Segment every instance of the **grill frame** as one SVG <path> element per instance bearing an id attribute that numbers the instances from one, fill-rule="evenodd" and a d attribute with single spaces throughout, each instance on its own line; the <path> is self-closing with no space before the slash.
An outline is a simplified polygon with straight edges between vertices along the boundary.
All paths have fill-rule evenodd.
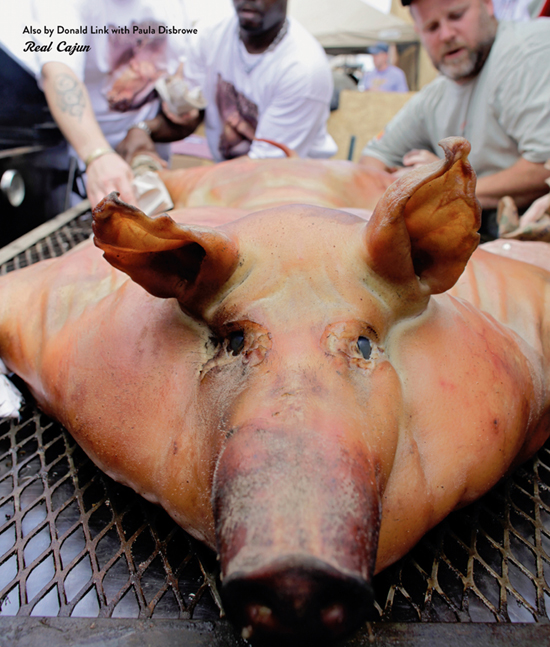
<path id="1" fill-rule="evenodd" d="M 0 547 L 7 545 L 6 532 L 13 526 L 17 541 L 0 556 L 0 614 L 6 611 L 6 598 L 17 582 L 19 604 L 16 615 L 0 615 L 0 627 L 12 645 L 30 645 L 37 635 L 55 644 L 89 645 L 109 643 L 127 645 L 146 639 L 148 644 L 245 645 L 224 619 L 218 619 L 217 569 L 214 555 L 180 530 L 162 511 L 101 473 L 87 458 L 63 428 L 40 413 L 28 395 L 22 422 L 0 422 L 0 512 L 12 515 L 5 505 L 13 499 L 13 515 L 0 522 Z M 481 500 L 451 515 L 426 535 L 408 555 L 375 578 L 377 619 L 345 644 L 349 646 L 373 644 L 437 644 L 449 639 L 475 645 L 497 645 L 550 644 L 550 441 L 534 458 L 505 479 Z M 0 274 L 65 252 L 87 238 L 91 231 L 91 215 L 86 201 L 0 251 Z M 68 596 L 66 581 L 74 569 L 89 557 L 91 583 Z M 28 600 L 29 579 L 51 557 L 54 567 L 53 576 Z M 105 592 L 104 581 L 120 560 L 125 560 L 129 575 L 116 593 Z M 98 566 L 97 547 L 113 531 L 120 544 L 102 566 Z M 96 617 L 70 617 L 93 589 L 98 601 Z M 34 617 L 42 602 L 55 589 L 59 607 L 54 617 Z M 160 559 L 166 577 L 154 594 L 146 577 L 152 564 Z M 85 544 L 67 561 L 62 546 L 81 528 Z M 46 512 L 45 518 L 25 533 L 24 524 L 29 511 L 42 505 Z M 171 540 L 176 540 L 188 551 L 174 567 L 168 556 Z M 59 520 L 75 501 L 79 516 L 62 532 L 59 528 Z M 71 480 L 75 492 L 59 506 L 54 503 L 55 493 Z M 140 536 L 149 533 L 154 547 L 142 558 L 137 542 Z M 167 590 L 176 598 L 164 616 L 156 612 Z M 146 520 L 128 534 L 128 519 L 137 508 Z M 17 574 L 5 584 L 6 565 L 16 555 Z M 25 504 L 25 493 L 34 482 L 38 494 Z M 133 591 L 137 603 L 124 607 L 125 595 Z M 49 548 L 39 549 L 43 540 L 46 526 L 49 534 Z M 66 462 L 69 467 L 53 478 L 52 470 Z M 191 562 L 195 569 L 187 579 L 180 577 Z M 158 570 L 151 575 L 156 587 L 163 577 Z M 137 614 L 136 619 L 112 617 L 119 613 Z M 198 570 L 203 581 L 191 591 Z M 12 478 L 13 489 L 6 494 L 6 478 Z M 93 497 L 86 495 L 95 488 L 100 493 Z M 34 559 L 25 560 L 32 551 L 38 551 Z M 93 528 L 94 514 L 100 522 Z M 71 643 L 65 640 L 70 629 Z"/>

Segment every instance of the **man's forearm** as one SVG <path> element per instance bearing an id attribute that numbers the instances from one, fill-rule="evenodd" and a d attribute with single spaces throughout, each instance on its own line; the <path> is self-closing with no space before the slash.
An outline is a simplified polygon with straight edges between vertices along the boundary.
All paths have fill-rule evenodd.
<path id="1" fill-rule="evenodd" d="M 483 208 L 496 208 L 500 198 L 507 195 L 512 197 L 519 208 L 527 207 L 536 199 L 548 191 L 548 185 L 544 182 L 550 175 L 550 171 L 544 168 L 544 163 L 534 163 L 521 158 L 508 169 L 477 179 L 476 194 Z"/>
<path id="2" fill-rule="evenodd" d="M 89 155 L 100 148 L 109 148 L 109 144 L 105 138 L 96 120 L 86 88 L 69 67 L 62 63 L 56 62 L 49 62 L 44 65 L 42 71 L 44 92 L 53 117 L 63 134 L 82 160 L 86 160 Z"/>
<path id="3" fill-rule="evenodd" d="M 133 177 L 131 169 L 125 161 L 113 151 L 103 134 L 94 114 L 86 88 L 69 67 L 62 63 L 50 62 L 44 65 L 42 71 L 44 92 L 53 117 L 65 137 L 73 147 L 78 155 L 87 165 L 87 173 L 86 188 L 88 197 L 93 208 L 105 196 L 113 191 L 118 192 L 122 200 L 135 204 L 136 198 L 132 183 Z"/>
<path id="4" fill-rule="evenodd" d="M 379 159 L 371 156 L 363 155 L 359 160 L 359 164 L 369 168 L 373 168 L 377 170 L 381 170 L 390 172 L 394 170 L 393 168 L 389 167 L 386 163 Z"/>

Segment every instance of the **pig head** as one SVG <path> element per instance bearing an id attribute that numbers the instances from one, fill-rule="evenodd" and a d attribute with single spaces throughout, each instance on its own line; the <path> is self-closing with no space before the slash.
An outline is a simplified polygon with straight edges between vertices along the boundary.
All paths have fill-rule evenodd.
<path id="1" fill-rule="evenodd" d="M 533 310 L 534 321 L 522 336 L 521 316 L 495 306 L 493 315 L 483 312 L 483 296 L 473 294 L 477 273 L 466 279 L 461 300 L 444 293 L 455 285 L 478 243 L 479 207 L 474 194 L 475 178 L 466 158 L 470 147 L 463 139 L 444 140 L 445 160 L 409 173 L 388 189 L 368 223 L 349 213 L 302 204 L 260 211 L 215 227 L 176 223 L 167 216 L 151 218 L 110 196 L 95 209 L 94 240 L 115 271 L 89 246 L 36 269 L 31 268 L 0 284 L 2 298 L 22 308 L 15 336 L 12 316 L 0 305 L 0 353 L 8 366 L 23 376 L 44 408 L 62 422 L 103 470 L 164 507 L 187 530 L 220 552 L 222 593 L 225 609 L 246 638 L 325 641 L 335 639 L 357 628 L 368 614 L 373 574 L 399 558 L 451 510 L 483 494 L 515 463 L 539 448 L 547 434 L 544 346 L 536 336 L 545 324 L 543 309 Z M 547 290 L 548 274 L 521 266 L 533 294 Z M 496 257 L 502 274 L 513 272 L 509 260 Z M 191 209 L 174 215 L 188 222 L 198 218 Z"/>

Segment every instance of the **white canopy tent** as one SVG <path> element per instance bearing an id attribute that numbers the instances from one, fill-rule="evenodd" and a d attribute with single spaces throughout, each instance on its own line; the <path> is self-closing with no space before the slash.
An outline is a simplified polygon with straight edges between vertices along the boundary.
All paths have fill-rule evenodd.
<path id="1" fill-rule="evenodd" d="M 361 0 L 289 0 L 289 14 L 294 17 L 311 33 L 316 37 L 324 48 L 347 49 L 363 49 L 379 41 L 402 43 L 418 42 L 418 38 L 411 25 L 391 14 L 385 14 Z M 232 0 L 191 0 L 186 6 L 192 19 L 211 21 L 233 12 Z"/>
<path id="2" fill-rule="evenodd" d="M 385 14 L 370 6 L 361 0 L 293 0 L 289 0 L 289 13 L 293 16 L 314 35 L 324 48 L 344 49 L 349 48 L 359 49 L 368 47 L 378 41 L 401 43 L 419 42 L 413 26 L 391 14 Z"/>

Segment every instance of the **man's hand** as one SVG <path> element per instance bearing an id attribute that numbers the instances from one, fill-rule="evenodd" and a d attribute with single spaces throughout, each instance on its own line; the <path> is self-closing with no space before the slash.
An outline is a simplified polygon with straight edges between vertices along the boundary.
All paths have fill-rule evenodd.
<path id="1" fill-rule="evenodd" d="M 97 158 L 88 165 L 87 172 L 87 194 L 93 209 L 108 193 L 115 191 L 120 192 L 120 199 L 130 204 L 136 204 L 137 200 L 132 184 L 133 178 L 133 174 L 129 165 L 117 154 L 113 152 Z"/>
<path id="2" fill-rule="evenodd" d="M 139 153 L 150 154 L 156 158 L 158 157 L 154 143 L 150 136 L 140 128 L 131 128 L 127 133 L 124 139 L 116 146 L 116 152 L 129 164 L 131 164 L 133 158 Z"/>
<path id="3" fill-rule="evenodd" d="M 428 150 L 423 150 L 413 149 L 403 156 L 403 167 L 389 167 L 387 164 L 376 158 L 368 156 L 362 156 L 359 161 L 360 164 L 368 167 L 386 171 L 393 174 L 394 178 L 400 177 L 413 169 L 441 159 L 436 155 Z"/>
<path id="4" fill-rule="evenodd" d="M 163 101 L 163 111 L 159 112 L 157 116 L 147 122 L 151 130 L 153 142 L 168 142 L 177 141 L 186 137 L 193 133 L 201 122 L 204 116 L 204 111 L 193 109 L 188 112 L 178 116 L 168 110 L 164 112 L 167 108 Z"/>
<path id="5" fill-rule="evenodd" d="M 170 111 L 167 104 L 163 101 L 161 105 L 162 109 L 162 112 L 169 121 L 173 123 L 193 130 L 194 131 L 200 122 L 200 112 L 198 109 L 194 109 L 180 115 Z"/>
<path id="6" fill-rule="evenodd" d="M 436 161 L 440 161 L 439 157 L 430 151 L 422 149 L 414 149 L 403 155 L 403 163 L 404 167 L 408 167 L 410 169 L 419 167 Z"/>

